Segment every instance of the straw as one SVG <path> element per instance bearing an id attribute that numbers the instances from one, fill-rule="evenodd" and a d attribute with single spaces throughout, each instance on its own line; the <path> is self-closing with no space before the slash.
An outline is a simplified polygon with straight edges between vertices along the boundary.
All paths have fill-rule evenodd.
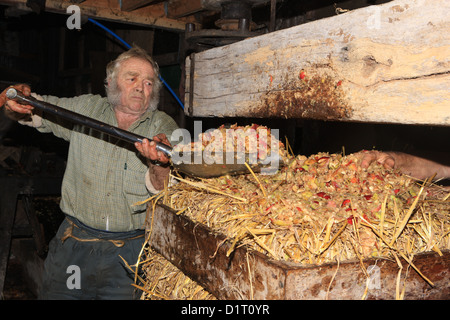
<path id="1" fill-rule="evenodd" d="M 261 183 L 260 181 L 254 172 L 249 165 L 245 162 L 245 164 L 248 169 L 257 182 L 261 189 L 265 198 L 267 198 L 267 193 L 264 187 Z"/>
<path id="2" fill-rule="evenodd" d="M 207 190 L 207 191 L 223 195 L 236 199 L 243 202 L 247 202 L 247 199 L 228 194 L 229 193 L 222 192 L 210 186 L 208 186 L 202 183 L 190 181 L 176 176 L 171 175 L 171 177 L 173 177 L 178 180 L 190 185 L 194 186 L 194 187 Z"/>
<path id="3" fill-rule="evenodd" d="M 404 229 L 414 210 L 424 189 L 424 187 L 422 186 L 412 205 L 411 206 L 408 211 L 400 225 L 392 239 L 390 243 L 390 246 L 392 246 L 397 239 L 398 237 Z"/>
<path id="4" fill-rule="evenodd" d="M 449 192 L 430 183 L 430 178 L 421 183 L 396 171 L 389 170 L 376 163 L 364 170 L 358 169 L 360 158 L 355 154 L 347 155 L 320 153 L 309 157 L 299 156 L 285 159 L 286 167 L 272 176 L 266 176 L 253 172 L 250 167 L 248 175 L 222 177 L 203 180 L 175 177 L 180 182 L 167 188 L 159 200 L 172 207 L 177 214 L 184 215 L 196 223 L 204 224 L 215 233 L 223 234 L 225 240 L 217 247 L 227 244 L 226 256 L 230 256 L 234 250 L 241 247 L 266 254 L 269 259 L 292 262 L 301 265 L 319 265 L 356 259 L 360 261 L 362 272 L 368 275 L 362 262 L 367 258 L 404 259 L 430 286 L 434 285 L 413 263 L 411 257 L 420 252 L 434 251 L 441 255 L 443 250 L 450 250 L 450 222 L 448 218 L 450 210 Z M 396 297 L 403 298 L 405 294 L 405 287 L 401 288 L 401 271 L 397 276 L 397 288 Z M 146 265 L 150 263 L 148 258 L 142 257 Z M 366 287 L 363 299 L 368 294 Z"/>

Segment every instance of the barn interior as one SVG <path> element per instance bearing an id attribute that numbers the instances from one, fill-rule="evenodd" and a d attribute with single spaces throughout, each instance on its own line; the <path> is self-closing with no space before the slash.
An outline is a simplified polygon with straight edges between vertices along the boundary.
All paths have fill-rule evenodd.
<path id="1" fill-rule="evenodd" d="M 330 119 L 233 116 L 217 117 L 189 115 L 185 106 L 186 59 L 192 54 L 230 45 L 244 40 L 339 15 L 358 9 L 391 2 L 387 0 L 353 0 L 339 1 L 319 0 L 255 0 L 251 1 L 191 0 L 186 1 L 136 0 L 109 1 L 103 0 L 0 0 L 0 92 L 12 84 L 26 83 L 37 93 L 62 97 L 70 97 L 88 93 L 104 95 L 105 65 L 127 48 L 126 44 L 140 46 L 149 52 L 159 64 L 165 86 L 161 92 L 160 109 L 174 118 L 179 126 L 192 132 L 195 121 L 202 121 L 202 129 L 215 128 L 225 123 L 237 123 L 241 125 L 256 123 L 280 130 L 280 136 L 288 140 L 296 154 L 310 155 L 318 152 L 351 153 L 363 150 L 388 150 L 429 155 L 450 151 L 448 141 L 450 137 L 448 122 L 422 124 L 350 121 Z M 0 297 L 5 300 L 35 299 L 40 285 L 39 276 L 48 245 L 63 217 L 58 206 L 58 200 L 68 144 L 52 135 L 39 133 L 33 129 L 19 125 L 0 113 L 0 180 L 0 198 Z M 80 21 L 74 20 L 76 11 L 67 11 L 69 4 L 81 8 Z M 96 22 L 107 28 L 103 29 Z"/>

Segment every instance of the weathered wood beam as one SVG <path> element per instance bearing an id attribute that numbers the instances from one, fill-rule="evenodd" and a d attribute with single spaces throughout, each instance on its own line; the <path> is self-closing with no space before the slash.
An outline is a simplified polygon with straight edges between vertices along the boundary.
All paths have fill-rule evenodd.
<path id="1" fill-rule="evenodd" d="M 212 49 L 199 53 L 186 61 L 186 111 L 188 115 L 204 117 L 263 117 L 306 118 L 363 122 L 445 125 L 450 125 L 450 20 L 450 3 L 445 0 L 426 1 L 420 0 L 396 0 L 382 5 L 363 8 L 343 14 L 252 38 L 226 46 Z"/>
<path id="2" fill-rule="evenodd" d="M 163 3 L 159 3 L 154 5 L 137 9 L 131 12 L 122 11 L 118 1 L 106 0 L 87 0 L 79 4 L 81 14 L 90 17 L 102 20 L 106 20 L 129 24 L 145 26 L 177 31 L 184 31 L 186 23 L 198 23 L 191 17 L 175 19 L 166 17 Z M 46 0 L 46 11 L 51 12 L 65 14 L 68 6 L 74 4 L 69 1 L 53 0 Z M 27 0 L 0 0 L 0 4 L 5 5 L 13 6 L 22 10 L 30 10 L 26 5 Z"/>
<path id="3" fill-rule="evenodd" d="M 120 3 L 120 7 L 122 11 L 124 11 L 129 12 L 142 7 L 145 6 L 162 2 L 165 0 L 121 0 Z"/>
<path id="4" fill-rule="evenodd" d="M 153 56 L 154 59 L 158 64 L 161 67 L 179 64 L 179 53 L 177 52 L 171 52 L 173 53 L 168 53 L 160 55 L 157 55 Z"/>
<path id="5" fill-rule="evenodd" d="M 190 15 L 200 11 L 204 10 L 202 3 L 202 0 L 193 0 L 189 1 L 183 0 L 174 0 L 169 2 L 168 9 L 168 16 L 172 18 L 178 18 Z"/>

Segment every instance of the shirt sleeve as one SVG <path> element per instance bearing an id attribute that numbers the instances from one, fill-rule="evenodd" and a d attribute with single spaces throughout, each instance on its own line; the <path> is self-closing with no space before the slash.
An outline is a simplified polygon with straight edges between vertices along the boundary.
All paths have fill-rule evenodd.
<path id="1" fill-rule="evenodd" d="M 27 117 L 23 119 L 18 120 L 19 124 L 35 128 L 38 128 L 42 126 L 42 119 L 41 112 L 37 111 L 33 111 L 33 112 L 30 117 Z M 43 98 L 35 93 L 31 93 L 31 96 L 36 99 L 41 101 L 44 99 Z"/>
<path id="2" fill-rule="evenodd" d="M 164 112 L 156 110 L 153 116 L 154 118 L 153 127 L 153 131 L 156 135 L 160 133 L 164 133 L 172 145 L 176 144 L 180 141 L 172 139 L 173 135 L 171 134 L 178 129 L 178 126 L 173 118 L 168 115 Z M 150 177 L 150 172 L 148 168 L 145 175 L 145 183 L 146 187 L 150 194 L 156 194 L 162 191 L 156 189 L 151 182 Z M 170 186 L 176 183 L 176 180 L 172 178 L 169 182 L 169 186 Z"/>
<path id="3" fill-rule="evenodd" d="M 153 195 L 158 193 L 163 190 L 157 190 L 153 185 L 150 179 L 150 170 L 147 170 L 145 176 L 145 184 L 147 189 L 149 193 Z M 170 187 L 176 184 L 177 182 L 177 180 L 176 179 L 171 177 L 169 180 L 169 184 L 168 187 Z"/>
<path id="4" fill-rule="evenodd" d="M 65 109 L 85 115 L 91 110 L 95 110 L 95 105 L 102 102 L 99 96 L 88 94 L 70 98 L 61 98 L 53 96 L 42 96 L 43 101 L 50 103 Z M 52 133 L 56 136 L 70 142 L 70 139 L 74 123 L 66 119 L 59 118 L 48 113 L 45 117 L 42 117 L 42 122 L 36 129 L 43 133 Z"/>

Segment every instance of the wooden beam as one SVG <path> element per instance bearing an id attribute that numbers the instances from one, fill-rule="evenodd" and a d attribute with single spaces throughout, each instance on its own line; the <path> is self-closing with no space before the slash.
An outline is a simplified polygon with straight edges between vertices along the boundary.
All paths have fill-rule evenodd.
<path id="1" fill-rule="evenodd" d="M 363 8 L 343 14 L 252 38 L 223 47 L 212 49 L 196 54 L 194 72 L 190 74 L 191 58 L 186 61 L 186 110 L 189 115 L 204 117 L 261 117 L 306 118 L 363 122 L 450 125 L 450 20 L 450 4 L 447 0 L 423 1 L 395 0 L 382 5 Z"/>
<path id="2" fill-rule="evenodd" d="M 173 53 L 168 53 L 160 55 L 157 55 L 153 56 L 154 60 L 158 63 L 159 67 L 163 67 L 168 66 L 179 64 L 179 53 L 177 52 L 171 52 Z"/>
<path id="3" fill-rule="evenodd" d="M 171 18 L 178 18 L 190 15 L 203 10 L 202 0 L 193 0 L 189 1 L 183 0 L 174 0 L 169 2 L 168 9 L 168 16 Z"/>
<path id="4" fill-rule="evenodd" d="M 173 19 L 166 17 L 163 3 L 159 3 L 154 5 L 137 9 L 131 12 L 126 12 L 121 10 L 118 1 L 104 0 L 87 0 L 78 5 L 82 15 L 101 20 L 107 20 L 122 23 L 152 27 L 176 31 L 184 31 L 186 23 L 198 23 L 192 17 Z M 51 12 L 65 14 L 68 6 L 72 4 L 71 2 L 59 0 L 46 0 L 46 11 Z M 0 0 L 0 4 L 12 6 L 27 11 L 31 10 L 26 5 L 27 0 Z"/>
<path id="5" fill-rule="evenodd" d="M 122 11 L 124 11 L 129 12 L 142 7 L 153 4 L 159 3 L 165 1 L 163 0 L 121 0 L 120 3 L 120 7 Z"/>
<path id="6" fill-rule="evenodd" d="M 0 295 L 3 299 L 3 292 L 11 246 L 11 240 L 16 210 L 18 187 L 14 179 L 7 184 L 0 184 L 0 189 L 1 193 L 0 200 L 0 218 L 2 222 L 0 226 Z"/>

